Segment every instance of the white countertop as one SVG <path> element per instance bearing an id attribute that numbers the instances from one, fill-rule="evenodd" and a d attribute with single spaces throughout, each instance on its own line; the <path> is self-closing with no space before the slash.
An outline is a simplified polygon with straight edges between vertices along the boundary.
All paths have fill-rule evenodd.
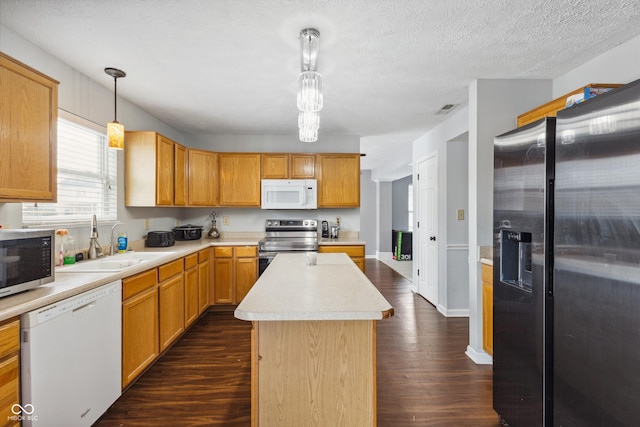
<path id="1" fill-rule="evenodd" d="M 145 248 L 139 252 L 167 252 L 166 256 L 151 260 L 132 266 L 120 271 L 101 273 L 65 273 L 65 266 L 56 267 L 55 274 L 55 281 L 18 294 L 0 298 L 0 321 L 5 320 L 93 289 L 116 280 L 134 275 L 206 248 L 212 246 L 239 246 L 246 245 L 253 246 L 257 245 L 259 239 L 254 237 L 235 237 L 212 239 L 204 239 L 188 241 L 177 241 L 174 246 L 161 248 Z"/>
<path id="2" fill-rule="evenodd" d="M 278 254 L 267 270 L 262 275 L 235 311 L 235 317 L 249 321 L 298 320 L 379 320 L 393 315 L 393 308 L 366 276 L 345 253 L 318 253 L 317 258 L 317 265 L 307 266 L 305 254 Z"/>

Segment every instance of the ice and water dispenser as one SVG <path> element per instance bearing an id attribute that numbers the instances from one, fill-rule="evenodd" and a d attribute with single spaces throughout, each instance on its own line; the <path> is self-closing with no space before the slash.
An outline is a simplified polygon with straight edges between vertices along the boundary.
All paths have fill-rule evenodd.
<path id="1" fill-rule="evenodd" d="M 509 230 L 501 230 L 501 242 L 500 249 L 501 253 L 500 278 L 502 282 L 528 292 L 532 292 L 532 233 Z"/>

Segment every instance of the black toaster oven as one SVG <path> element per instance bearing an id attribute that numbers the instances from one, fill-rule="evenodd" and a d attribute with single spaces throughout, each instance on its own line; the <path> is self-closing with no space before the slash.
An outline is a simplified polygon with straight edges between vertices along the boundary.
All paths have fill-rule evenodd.
<path id="1" fill-rule="evenodd" d="M 171 231 L 152 231 L 148 232 L 145 244 L 146 247 L 166 247 L 173 246 L 175 243 L 174 233 Z"/>

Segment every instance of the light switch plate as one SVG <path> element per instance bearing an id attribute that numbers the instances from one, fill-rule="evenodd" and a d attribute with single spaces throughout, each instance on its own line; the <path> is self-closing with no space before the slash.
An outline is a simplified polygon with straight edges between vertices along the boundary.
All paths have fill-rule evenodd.
<path id="1" fill-rule="evenodd" d="M 458 209 L 457 212 L 457 220 L 464 220 L 464 210 L 462 209 Z"/>

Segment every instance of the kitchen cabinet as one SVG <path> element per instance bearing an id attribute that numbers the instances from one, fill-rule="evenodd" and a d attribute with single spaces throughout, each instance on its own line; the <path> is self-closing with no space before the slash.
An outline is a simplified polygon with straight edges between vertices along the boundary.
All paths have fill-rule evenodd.
<path id="1" fill-rule="evenodd" d="M 125 206 L 185 206 L 184 181 L 186 174 L 186 159 L 183 155 L 183 147 L 172 140 L 156 132 L 150 131 L 125 131 Z M 181 187 L 176 191 L 176 181 Z M 175 164 L 177 158 L 180 164 Z"/>
<path id="2" fill-rule="evenodd" d="M 316 154 L 316 171 L 318 183 L 318 208 L 348 208 L 360 206 L 360 154 Z"/>
<path id="3" fill-rule="evenodd" d="M 157 269 L 153 269 L 122 280 L 123 290 L 122 323 L 122 383 L 123 389 L 147 368 L 159 356 L 159 338 L 158 329 L 159 319 L 157 281 Z"/>
<path id="4" fill-rule="evenodd" d="M 174 205 L 179 206 L 186 206 L 187 202 L 188 182 L 188 163 L 187 148 L 177 143 L 174 146 L 175 165 L 174 182 Z"/>
<path id="5" fill-rule="evenodd" d="M 350 256 L 353 262 L 365 273 L 365 245 L 321 245 L 317 248 L 319 253 L 345 253 Z"/>
<path id="6" fill-rule="evenodd" d="M 198 252 L 198 276 L 199 280 L 198 293 L 198 313 L 201 314 L 209 307 L 209 293 L 210 263 L 209 256 L 210 252 L 209 249 L 205 249 Z"/>
<path id="7" fill-rule="evenodd" d="M 198 206 L 209 207 L 218 205 L 218 154 L 213 152 L 203 150 L 189 149 L 188 152 L 188 206 Z"/>
<path id="8" fill-rule="evenodd" d="M 184 259 L 184 316 L 185 327 L 187 327 L 193 323 L 198 317 L 199 313 L 199 280 L 198 257 L 198 253 L 188 255 Z"/>
<path id="9" fill-rule="evenodd" d="M 315 154 L 277 153 L 264 153 L 262 156 L 262 179 L 311 179 L 315 178 Z"/>
<path id="10" fill-rule="evenodd" d="M 258 269 L 257 246 L 229 246 L 225 247 L 214 247 L 214 304 L 237 304 L 244 298 L 258 278 Z"/>
<path id="11" fill-rule="evenodd" d="M 254 153 L 218 153 L 219 181 L 219 206 L 250 207 L 260 207 L 261 197 L 261 155 Z"/>
<path id="12" fill-rule="evenodd" d="M 12 318 L 0 323 L 0 425 L 5 426 L 19 426 L 21 421 L 11 419 L 15 414 L 11 411 L 12 405 L 20 403 L 20 325 L 19 318 Z"/>
<path id="13" fill-rule="evenodd" d="M 483 262 L 481 266 L 482 276 L 482 317 L 483 321 L 482 325 L 483 335 L 483 348 L 489 355 L 493 356 L 493 267 Z"/>
<path id="14" fill-rule="evenodd" d="M 290 155 L 285 153 L 276 153 L 272 154 L 262 154 L 262 170 L 261 177 L 264 179 L 285 179 L 289 178 L 289 169 Z"/>
<path id="15" fill-rule="evenodd" d="M 158 288 L 159 308 L 159 336 L 160 352 L 162 352 L 172 344 L 184 331 L 184 292 L 183 269 L 183 259 L 179 259 L 158 267 L 158 276 L 159 284 Z"/>
<path id="16" fill-rule="evenodd" d="M 58 82 L 18 61 L 0 52 L 0 130 L 0 203 L 32 201 L 55 202 L 57 198 L 57 159 Z"/>

